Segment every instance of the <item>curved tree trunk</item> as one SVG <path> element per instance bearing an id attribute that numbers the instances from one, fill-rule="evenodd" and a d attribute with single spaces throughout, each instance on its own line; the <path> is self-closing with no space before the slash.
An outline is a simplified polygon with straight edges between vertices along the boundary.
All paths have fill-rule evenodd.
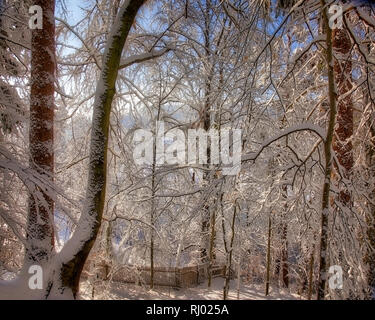
<path id="1" fill-rule="evenodd" d="M 53 289 L 64 295 L 64 291 L 70 291 L 75 299 L 78 292 L 80 276 L 85 262 L 96 239 L 102 220 L 106 189 L 107 159 L 107 150 L 109 135 L 109 126 L 111 109 L 122 51 L 126 40 L 137 13 L 146 0 L 131 0 L 125 2 L 118 14 L 107 43 L 103 58 L 103 62 L 101 74 L 97 86 L 93 112 L 91 141 L 90 145 L 89 166 L 89 172 L 86 196 L 86 205 L 73 236 L 64 247 L 61 253 L 62 266 L 60 272 L 55 275 L 56 279 L 60 284 Z"/>

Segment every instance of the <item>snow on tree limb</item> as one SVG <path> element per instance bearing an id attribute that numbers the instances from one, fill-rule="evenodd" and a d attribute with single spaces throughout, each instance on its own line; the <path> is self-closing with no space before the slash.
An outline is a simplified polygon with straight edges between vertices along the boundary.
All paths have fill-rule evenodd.
<path id="1" fill-rule="evenodd" d="M 119 69 L 123 69 L 135 64 L 147 61 L 157 57 L 160 57 L 172 49 L 169 47 L 168 47 L 158 50 L 153 50 L 150 52 L 142 53 L 144 54 L 135 55 L 128 57 L 122 60 Z"/>
<path id="2" fill-rule="evenodd" d="M 293 126 L 287 129 L 263 142 L 261 146 L 257 152 L 254 152 L 246 154 L 242 156 L 242 162 L 251 161 L 255 161 L 263 151 L 264 149 L 274 142 L 280 139 L 281 138 L 293 133 L 303 131 L 308 131 L 313 132 L 319 136 L 322 140 L 326 140 L 326 134 L 325 130 L 318 126 L 312 123 L 304 123 L 299 125 Z"/>

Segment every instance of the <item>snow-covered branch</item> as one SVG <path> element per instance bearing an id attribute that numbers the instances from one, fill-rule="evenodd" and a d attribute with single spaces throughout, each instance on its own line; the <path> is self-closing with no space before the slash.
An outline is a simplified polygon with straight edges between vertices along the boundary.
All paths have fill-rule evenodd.
<path id="1" fill-rule="evenodd" d="M 159 57 L 163 55 L 169 51 L 172 50 L 171 47 L 165 47 L 165 48 L 158 50 L 153 50 L 150 52 L 145 53 L 128 57 L 122 60 L 119 68 L 120 70 L 128 67 L 134 64 L 135 64 L 143 62 Z"/>
<path id="2" fill-rule="evenodd" d="M 312 123 L 304 123 L 299 125 L 293 126 L 289 128 L 270 138 L 261 144 L 261 146 L 258 151 L 246 154 L 242 156 L 242 162 L 251 161 L 255 161 L 263 151 L 266 148 L 271 144 L 276 141 L 284 137 L 296 132 L 304 131 L 308 131 L 312 132 L 316 134 L 324 141 L 326 136 L 324 129 Z"/>

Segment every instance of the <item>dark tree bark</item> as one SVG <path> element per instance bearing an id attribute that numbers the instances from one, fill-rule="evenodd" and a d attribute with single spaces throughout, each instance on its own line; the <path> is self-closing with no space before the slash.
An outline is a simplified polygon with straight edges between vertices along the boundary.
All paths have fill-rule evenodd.
<path id="1" fill-rule="evenodd" d="M 322 7 L 325 7 L 323 10 L 323 19 L 324 29 L 326 36 L 326 60 L 328 71 L 328 86 L 329 108 L 329 115 L 327 133 L 326 139 L 324 141 L 324 153 L 325 157 L 324 176 L 322 200 L 321 217 L 320 242 L 319 270 L 318 281 L 318 290 L 317 299 L 320 300 L 324 299 L 325 295 L 325 288 L 327 280 L 328 247 L 328 222 L 330 207 L 330 193 L 333 155 L 331 150 L 333 137 L 335 129 L 337 108 L 336 100 L 337 98 L 335 91 L 334 66 L 332 39 L 332 31 L 329 27 L 328 22 L 328 9 L 324 6 L 327 4 L 325 0 L 321 0 Z"/>
<path id="2" fill-rule="evenodd" d="M 270 279 L 270 275 L 271 255 L 271 246 L 272 226 L 271 213 L 269 214 L 268 225 L 268 239 L 267 246 L 266 269 L 266 285 L 265 294 L 267 297 L 269 293 Z"/>
<path id="3" fill-rule="evenodd" d="M 313 283 L 314 265 L 314 264 L 315 246 L 316 245 L 313 245 L 311 254 L 310 259 L 309 267 L 308 274 L 309 272 L 308 289 L 308 300 L 311 300 L 313 289 Z"/>
<path id="4" fill-rule="evenodd" d="M 375 301 L 375 204 L 375 192 L 374 185 L 366 182 L 366 186 L 368 187 L 368 199 L 365 200 L 367 209 L 366 216 L 366 221 L 367 227 L 366 234 L 364 237 L 367 241 L 366 251 L 364 258 L 364 262 L 367 268 L 366 276 L 367 278 L 368 290 L 366 293 L 366 297 Z M 367 137 L 364 141 L 365 149 L 366 153 L 365 166 L 363 169 L 367 173 L 366 177 L 370 179 L 375 175 L 375 118 L 373 92 L 370 90 L 374 87 L 369 82 L 368 85 L 362 89 L 364 98 L 363 105 L 366 106 L 370 103 L 370 107 L 364 116 L 366 120 L 365 131 L 364 137 Z M 373 25 L 369 25 L 358 12 L 356 8 L 357 16 L 365 25 L 365 33 L 369 35 L 375 26 Z M 367 54 L 372 53 L 372 43 L 367 43 Z M 370 75 L 371 73 L 371 68 L 367 64 L 363 71 Z M 371 14 L 371 9 L 369 6 L 367 14 Z"/>
<path id="5" fill-rule="evenodd" d="M 352 45 L 349 33 L 344 26 L 342 29 L 334 29 L 332 33 L 332 41 L 333 51 L 336 58 L 334 65 L 335 83 L 336 81 L 338 99 L 337 106 L 337 115 L 335 133 L 333 140 L 333 149 L 336 155 L 338 163 L 340 166 L 340 171 L 344 179 L 350 181 L 350 176 L 353 166 L 353 147 L 352 143 L 353 129 L 353 104 L 351 94 L 344 97 L 352 88 L 352 64 L 350 54 Z M 337 199 L 343 207 L 351 207 L 351 195 L 346 185 L 340 184 L 340 191 Z M 336 165 L 336 170 L 338 169 Z"/>
<path id="6" fill-rule="evenodd" d="M 281 224 L 280 228 L 281 234 L 281 274 L 282 272 L 281 278 L 281 282 L 282 286 L 287 288 L 289 285 L 289 276 L 288 253 L 288 238 L 287 240 L 288 232 L 288 227 L 286 222 L 287 204 L 287 185 L 283 185 L 282 189 L 283 195 L 284 200 L 285 202 L 281 219 Z"/>
<path id="7" fill-rule="evenodd" d="M 54 20 L 55 0 L 35 0 L 34 5 L 40 6 L 43 11 L 43 29 L 32 29 L 31 50 L 31 83 L 30 106 L 30 127 L 29 131 L 30 167 L 49 180 L 53 180 L 54 162 L 54 105 L 56 59 L 55 56 L 55 25 Z M 53 223 L 54 201 L 45 191 L 37 187 L 35 191 L 30 193 L 29 200 L 27 231 L 28 246 L 26 248 L 26 259 L 31 262 L 37 262 L 48 261 L 53 250 L 54 246 L 54 232 Z M 41 196 L 37 197 L 35 193 L 39 193 Z"/>
<path id="8" fill-rule="evenodd" d="M 233 247 L 235 235 L 235 226 L 237 210 L 237 201 L 235 201 L 234 205 L 232 221 L 231 230 L 231 237 L 229 247 L 225 246 L 226 256 L 226 262 L 224 275 L 225 279 L 225 281 L 223 289 L 223 300 L 227 300 L 229 291 L 230 280 L 231 276 L 232 263 Z"/>
<path id="9" fill-rule="evenodd" d="M 366 218 L 367 227 L 366 236 L 368 243 L 365 256 L 364 261 L 367 266 L 367 281 L 369 288 L 368 297 L 375 300 L 375 208 L 374 204 L 375 198 L 375 190 L 371 190 L 369 193 L 369 197 L 370 201 L 367 201 L 367 205 L 368 211 Z M 374 174 L 375 158 L 375 130 L 373 120 L 369 121 L 369 134 L 371 138 L 367 145 L 367 157 L 366 162 L 371 173 Z M 375 115 L 372 111 L 370 117 L 374 118 Z"/>
<path id="10" fill-rule="evenodd" d="M 213 75 L 213 69 L 211 65 L 211 50 L 210 34 L 211 32 L 209 20 L 210 20 L 210 1 L 206 1 L 205 13 L 204 40 L 205 54 L 207 73 L 207 77 L 205 80 L 204 104 L 201 117 L 201 121 L 200 125 L 207 133 L 211 126 L 211 103 L 210 99 L 211 93 L 211 86 Z M 209 262 L 209 246 L 210 240 L 209 235 L 211 214 L 209 201 L 206 201 L 203 208 L 202 213 L 201 231 L 202 233 L 202 243 L 200 252 L 201 254 L 201 261 L 204 263 Z M 207 167 L 209 168 L 211 148 L 208 142 L 206 151 L 207 153 Z M 208 186 L 209 183 L 209 176 L 210 176 L 208 172 L 204 172 L 203 175 L 204 175 L 203 179 Z M 209 269 L 208 272 L 212 272 Z"/>

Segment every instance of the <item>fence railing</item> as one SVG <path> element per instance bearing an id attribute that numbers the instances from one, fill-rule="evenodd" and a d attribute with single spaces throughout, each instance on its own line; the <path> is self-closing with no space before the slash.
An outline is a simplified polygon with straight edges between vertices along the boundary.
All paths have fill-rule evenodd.
<path id="1" fill-rule="evenodd" d="M 154 285 L 161 286 L 168 286 L 182 288 L 197 286 L 208 278 L 208 274 L 209 268 L 208 264 L 203 264 L 199 265 L 178 268 L 174 267 L 154 267 Z M 133 283 L 146 285 L 150 284 L 150 267 L 143 267 L 128 265 L 124 265 L 111 268 L 109 275 L 108 273 L 108 267 L 102 266 L 96 266 L 96 273 L 98 278 L 104 279 L 109 278 L 113 281 L 125 283 Z M 224 276 L 225 272 L 225 266 L 219 265 L 214 265 L 212 268 L 212 277 Z"/>

